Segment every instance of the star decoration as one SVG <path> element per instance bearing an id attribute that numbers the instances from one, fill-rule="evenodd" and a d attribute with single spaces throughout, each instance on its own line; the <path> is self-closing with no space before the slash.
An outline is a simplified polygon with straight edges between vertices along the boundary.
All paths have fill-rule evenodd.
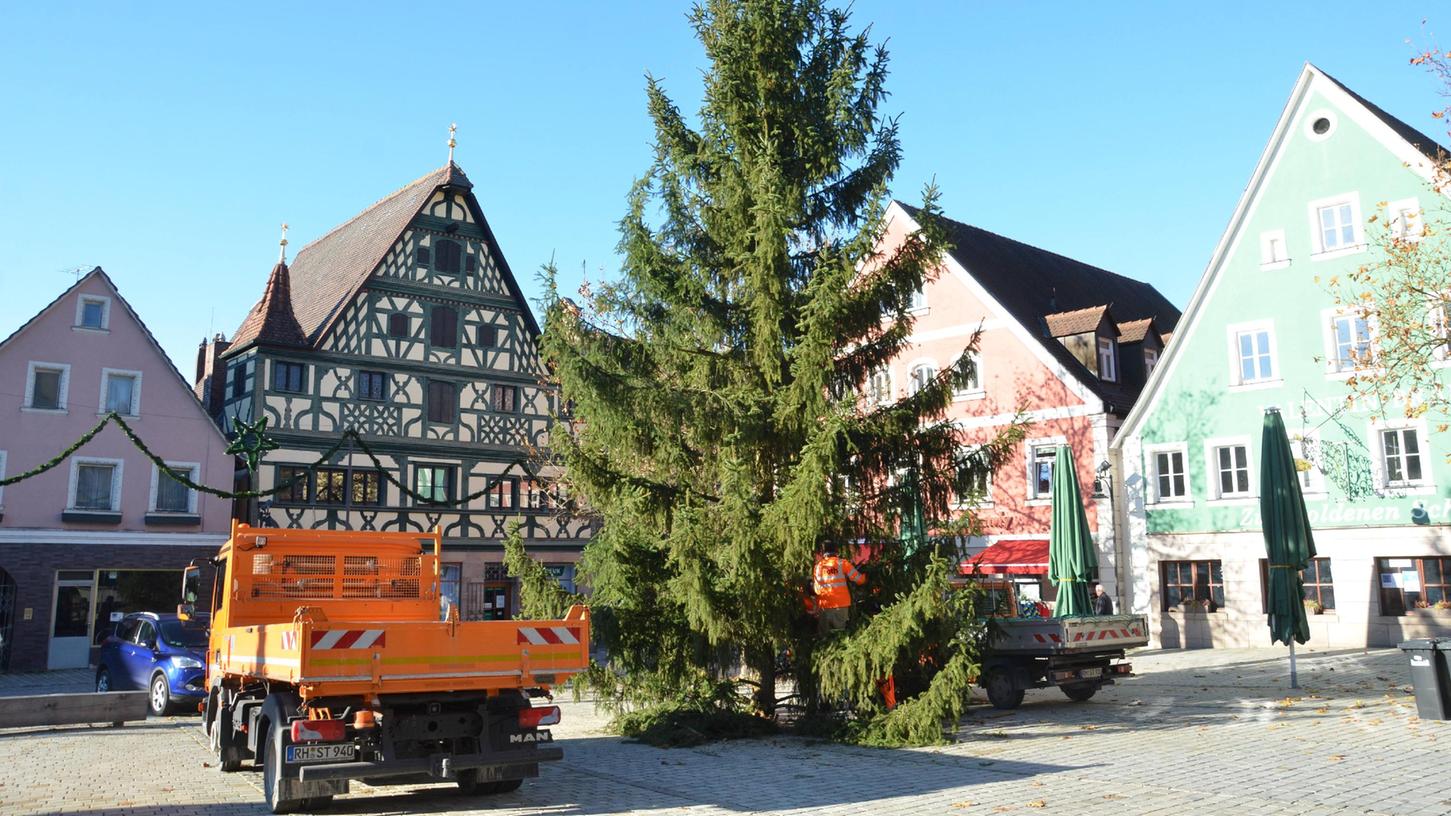
<path id="1" fill-rule="evenodd" d="M 249 472 L 256 473 L 261 458 L 268 452 L 277 449 L 280 445 L 266 434 L 268 419 L 265 415 L 253 423 L 248 423 L 235 416 L 232 421 L 234 438 L 225 450 L 227 454 L 241 456 Z"/>

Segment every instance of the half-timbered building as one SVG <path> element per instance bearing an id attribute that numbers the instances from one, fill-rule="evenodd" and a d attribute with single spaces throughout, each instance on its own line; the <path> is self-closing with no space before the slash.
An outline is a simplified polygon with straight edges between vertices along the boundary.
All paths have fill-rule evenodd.
<path id="1" fill-rule="evenodd" d="M 269 435 L 279 443 L 251 478 L 260 490 L 285 489 L 239 508 L 239 513 L 265 526 L 362 530 L 444 530 L 446 552 L 445 589 L 467 619 L 506 617 L 517 608 L 516 596 L 502 566 L 502 540 L 516 522 L 530 551 L 540 556 L 570 585 L 577 556 L 590 532 L 589 520 L 567 516 L 543 459 L 553 418 L 558 414 L 557 392 L 543 382 L 537 325 L 463 172 L 453 161 L 398 190 L 302 249 L 290 264 L 279 258 L 258 301 L 229 343 L 217 337 L 198 354 L 198 388 L 223 427 L 267 417 Z M 351 428 L 360 439 L 319 460 Z"/>

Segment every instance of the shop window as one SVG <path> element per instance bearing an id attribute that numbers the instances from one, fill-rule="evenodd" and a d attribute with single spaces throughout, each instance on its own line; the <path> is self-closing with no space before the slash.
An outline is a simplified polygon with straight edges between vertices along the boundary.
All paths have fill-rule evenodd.
<path id="1" fill-rule="evenodd" d="M 1334 610 L 1336 606 L 1330 558 L 1316 558 L 1311 560 L 1309 566 L 1300 573 L 1304 585 L 1303 600 L 1318 602 L 1324 610 Z M 1268 563 L 1266 559 L 1259 559 L 1262 596 L 1262 611 L 1268 613 Z"/>
<path id="2" fill-rule="evenodd" d="M 1430 557 L 1377 558 L 1377 582 L 1379 587 L 1381 614 L 1388 616 L 1403 616 L 1408 610 L 1433 608 L 1442 609 L 1451 608 L 1451 557 L 1434 556 Z"/>

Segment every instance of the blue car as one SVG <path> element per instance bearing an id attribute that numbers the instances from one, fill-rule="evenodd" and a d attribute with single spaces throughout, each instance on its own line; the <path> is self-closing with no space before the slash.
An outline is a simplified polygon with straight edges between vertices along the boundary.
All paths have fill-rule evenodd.
<path id="1" fill-rule="evenodd" d="M 162 716 L 174 710 L 194 711 L 206 692 L 206 654 L 210 623 L 206 618 L 181 620 L 176 614 L 129 613 L 117 623 L 115 631 L 103 641 L 99 654 L 96 684 L 96 691 L 147 690 L 151 714 Z"/>

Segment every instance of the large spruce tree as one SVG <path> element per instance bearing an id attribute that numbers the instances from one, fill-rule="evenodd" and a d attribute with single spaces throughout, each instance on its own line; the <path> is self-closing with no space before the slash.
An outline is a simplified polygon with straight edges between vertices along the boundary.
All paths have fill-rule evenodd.
<path id="1" fill-rule="evenodd" d="M 862 397 L 865 379 L 902 351 L 911 329 L 910 300 L 936 270 L 946 241 L 932 188 L 925 192 L 918 231 L 888 254 L 880 252 L 889 182 L 901 158 L 896 123 L 880 116 L 888 54 L 821 0 L 708 0 L 689 17 L 708 57 L 703 105 L 695 118 L 684 116 L 653 77 L 646 85 L 656 135 L 656 160 L 633 189 L 621 227 L 622 268 L 617 278 L 548 303 L 542 350 L 572 411 L 553 439 L 574 494 L 602 517 L 602 528 L 586 549 L 580 577 L 592 590 L 597 636 L 610 650 L 607 696 L 636 703 L 665 700 L 773 714 L 779 689 L 792 689 L 808 709 L 822 699 L 849 710 L 863 738 L 895 742 L 939 740 L 942 723 L 961 713 L 975 666 L 967 594 L 947 592 L 953 561 L 934 547 L 904 547 L 897 530 L 903 507 L 919 499 L 928 519 L 945 519 L 956 491 L 1003 458 L 1013 435 L 966 448 L 942 416 L 971 364 L 966 354 L 923 389 L 882 406 Z M 849 632 L 819 636 L 803 604 L 816 554 L 826 541 L 873 552 L 864 567 L 870 579 Z M 888 714 L 882 706 L 877 684 L 896 668 L 907 702 Z"/>

